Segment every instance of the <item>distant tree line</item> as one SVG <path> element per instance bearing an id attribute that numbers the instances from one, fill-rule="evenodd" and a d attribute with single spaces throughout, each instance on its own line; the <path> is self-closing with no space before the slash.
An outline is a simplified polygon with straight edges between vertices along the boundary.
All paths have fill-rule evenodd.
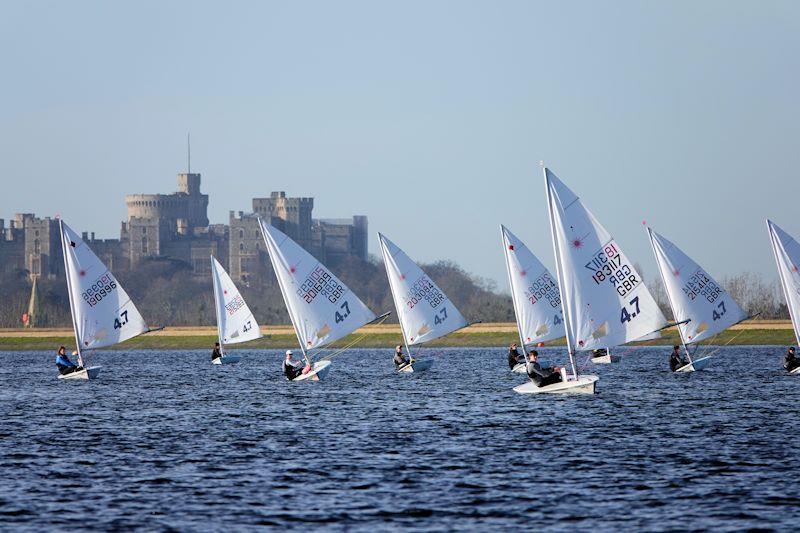
<path id="1" fill-rule="evenodd" d="M 118 278 L 150 325 L 181 326 L 215 325 L 215 316 L 211 280 L 202 280 L 193 276 L 191 267 L 187 263 L 167 258 L 145 260 L 134 271 L 122 273 Z M 494 282 L 472 275 L 451 261 L 440 261 L 421 266 L 470 321 L 499 322 L 514 322 L 514 314 L 510 297 L 499 291 Z M 373 257 L 368 261 L 350 257 L 327 265 L 376 313 L 395 310 L 382 262 Z M 789 319 L 779 282 L 767 282 L 758 273 L 746 272 L 738 275 L 722 278 L 719 282 L 748 313 L 762 319 Z M 0 276 L 0 327 L 21 327 L 21 317 L 28 307 L 31 285 L 26 271 L 17 271 Z M 37 327 L 70 327 L 71 323 L 65 279 L 41 280 L 38 285 L 39 295 Z M 241 291 L 260 324 L 288 324 L 289 320 L 277 282 L 273 281 L 260 286 L 240 286 Z M 666 317 L 673 318 L 661 279 L 655 279 L 647 284 Z M 394 311 L 389 322 L 398 321 Z"/>
<path id="2" fill-rule="evenodd" d="M 144 261 L 133 271 L 120 273 L 118 278 L 149 325 L 182 326 L 214 325 L 216 320 L 211 279 L 199 279 L 193 276 L 191 266 L 184 262 L 167 258 L 157 258 Z M 440 261 L 421 266 L 470 321 L 508 322 L 514 319 L 510 297 L 499 292 L 494 283 L 470 274 L 451 261 Z M 330 263 L 329 267 L 344 282 L 376 313 L 393 311 L 390 322 L 397 320 L 383 264 L 373 257 L 368 261 L 352 258 Z M 0 327 L 22 327 L 21 318 L 28 308 L 31 286 L 26 270 L 0 275 Z M 37 327 L 70 327 L 71 321 L 65 279 L 40 280 L 38 284 L 39 300 L 37 319 Z M 266 325 L 290 323 L 277 282 L 273 281 L 259 286 L 238 286 L 259 323 Z"/>

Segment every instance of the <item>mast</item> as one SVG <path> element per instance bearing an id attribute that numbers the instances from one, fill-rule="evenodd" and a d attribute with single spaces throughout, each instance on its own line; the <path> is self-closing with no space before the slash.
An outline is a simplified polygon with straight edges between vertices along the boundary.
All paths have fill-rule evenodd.
<path id="1" fill-rule="evenodd" d="M 394 288 L 389 277 L 389 262 L 388 264 L 389 254 L 384 245 L 382 234 L 379 231 L 378 235 L 387 275 L 389 282 L 390 290 L 396 310 L 398 314 L 398 321 L 401 329 L 401 333 L 405 347 L 409 357 L 409 361 L 411 361 L 412 357 L 405 330 L 403 325 L 402 318 L 399 311 L 398 303 Z"/>
<path id="2" fill-rule="evenodd" d="M 61 235 L 62 253 L 65 267 L 65 271 L 70 305 L 71 316 L 78 354 L 78 361 L 80 366 L 84 366 L 83 362 L 80 338 L 77 324 L 75 320 L 75 306 L 69 266 L 67 258 L 68 251 L 67 251 L 63 226 L 63 222 L 59 217 L 59 227 Z"/>
<path id="3" fill-rule="evenodd" d="M 519 318 L 517 314 L 517 296 L 514 289 L 508 253 L 508 249 L 509 243 L 506 237 L 506 229 L 501 223 L 501 235 L 504 246 L 504 254 L 507 270 L 507 274 L 509 282 L 509 286 L 511 291 L 512 301 L 514 305 L 515 316 L 518 333 L 521 343 L 520 345 L 523 351 L 524 359 L 527 363 L 528 359 L 527 349 L 524 340 Z"/>
<path id="4" fill-rule="evenodd" d="M 554 251 L 560 296 L 562 303 L 562 308 L 565 324 L 566 341 L 568 349 L 568 353 L 574 379 L 577 380 L 578 378 L 574 357 L 574 348 L 572 344 L 571 333 L 572 317 L 570 316 L 569 307 L 566 303 L 565 292 L 565 282 L 559 247 L 556 233 L 552 194 L 546 166 L 542 165 L 545 181 L 548 203 L 548 210 L 551 228 L 551 235 Z"/>
<path id="5" fill-rule="evenodd" d="M 272 252 L 271 236 L 267 235 L 263 228 L 263 220 L 258 216 L 259 226 L 263 237 L 270 251 L 269 255 L 271 263 L 276 275 L 283 300 L 293 326 L 304 359 L 309 366 L 311 363 L 306 352 L 304 344 L 302 340 L 290 306 L 286 296 L 286 289 L 283 284 L 281 276 L 277 275 L 278 269 L 280 266 L 274 257 L 278 251 Z"/>
<path id="6" fill-rule="evenodd" d="M 800 328 L 798 322 L 798 317 L 795 317 L 789 296 L 789 286 L 784 274 L 779 257 L 778 248 L 778 238 L 773 228 L 773 223 L 767 218 L 767 224 L 770 235 L 770 239 L 778 271 L 782 289 L 784 293 L 784 297 L 786 301 L 787 307 L 793 327 L 798 345 L 800 347 Z"/>
<path id="7" fill-rule="evenodd" d="M 224 347 L 222 335 L 222 328 L 220 310 L 219 301 L 220 303 L 219 290 L 217 278 L 217 272 L 216 261 L 212 253 L 211 257 L 212 267 L 212 281 L 214 293 L 214 302 L 218 333 L 218 341 L 220 345 L 220 353 L 224 355 Z"/>
<path id="8" fill-rule="evenodd" d="M 662 262 L 659 258 L 655 245 L 652 229 L 648 226 L 647 227 L 648 235 L 658 267 L 664 289 L 667 296 L 670 307 L 673 313 L 673 319 L 676 323 L 680 339 L 689 363 L 692 364 L 692 359 L 685 339 L 683 333 L 679 319 L 676 313 L 676 309 L 673 303 L 662 266 Z"/>

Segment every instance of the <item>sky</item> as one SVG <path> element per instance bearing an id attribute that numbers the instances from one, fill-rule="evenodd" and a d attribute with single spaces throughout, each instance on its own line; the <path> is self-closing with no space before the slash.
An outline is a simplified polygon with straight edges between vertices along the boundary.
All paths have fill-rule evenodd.
<path id="1" fill-rule="evenodd" d="M 77 2 L 3 2 L 0 6 L 0 219 L 22 211 L 65 218 L 77 231 L 95 231 L 99 237 L 118 237 L 125 211 L 124 194 L 174 192 L 176 174 L 186 170 L 186 134 L 192 132 L 192 172 L 201 172 L 211 223 L 227 223 L 229 210 L 250 210 L 251 200 L 281 189 L 291 196 L 315 196 L 315 218 L 369 216 L 371 253 L 379 254 L 376 232 L 381 231 L 421 263 L 449 258 L 471 272 L 507 287 L 498 224 L 509 226 L 551 269 L 554 263 L 540 161 L 544 161 L 583 201 L 651 280 L 657 272 L 642 223 L 643 219 L 719 278 L 749 270 L 777 278 L 764 222 L 766 216 L 799 237 L 800 1 L 605 1 L 201 2 L 197 1 Z"/>

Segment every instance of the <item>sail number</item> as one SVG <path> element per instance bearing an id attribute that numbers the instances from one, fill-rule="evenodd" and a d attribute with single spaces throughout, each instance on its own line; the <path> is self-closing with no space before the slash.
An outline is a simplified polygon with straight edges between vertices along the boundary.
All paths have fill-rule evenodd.
<path id="1" fill-rule="evenodd" d="M 319 293 L 331 303 L 336 303 L 338 300 L 346 291 L 343 285 L 330 273 L 321 266 L 317 266 L 308 276 L 296 292 L 302 298 L 308 303 L 311 304 Z"/>
<path id="2" fill-rule="evenodd" d="M 119 316 L 120 317 L 115 318 L 114 323 L 114 329 L 120 329 L 125 325 L 128 323 L 128 313 L 126 309 L 125 311 L 121 312 Z"/>
<path id="3" fill-rule="evenodd" d="M 714 321 L 718 320 L 719 319 L 726 313 L 726 309 L 724 303 L 724 301 L 720 301 L 716 308 L 713 312 L 712 316 Z M 720 310 L 719 312 L 717 311 Z"/>
<path id="4" fill-rule="evenodd" d="M 347 300 L 339 307 L 344 313 L 340 313 L 338 310 L 335 314 L 335 322 L 338 323 L 343 322 L 350 314 L 349 306 Z"/>
<path id="5" fill-rule="evenodd" d="M 528 299 L 531 305 L 535 305 L 540 299 L 545 298 L 553 308 L 560 307 L 561 303 L 559 291 L 557 285 L 551 277 L 549 273 L 545 272 L 541 276 L 531 283 L 531 285 L 525 289 L 525 295 Z"/>
<path id="6" fill-rule="evenodd" d="M 446 320 L 447 318 L 447 312 L 446 307 L 444 307 L 434 315 L 434 323 L 436 324 L 440 324 Z"/>
<path id="7" fill-rule="evenodd" d="M 624 296 L 638 286 L 641 281 L 633 270 L 627 263 L 623 263 L 622 255 L 616 247 L 615 243 L 611 242 L 595 254 L 590 261 L 585 264 L 585 268 L 593 272 L 591 278 L 598 285 L 607 280 L 615 289 L 620 296 Z"/>
<path id="8" fill-rule="evenodd" d="M 686 282 L 682 289 L 692 302 L 698 295 L 704 296 L 709 303 L 714 303 L 719 297 L 723 291 L 702 269 L 698 269 Z"/>
<path id="9" fill-rule="evenodd" d="M 438 290 L 436 286 L 426 277 L 422 277 L 414 283 L 405 297 L 405 302 L 409 309 L 413 309 L 417 304 L 423 301 L 427 301 L 433 309 L 443 302 L 445 298 L 442 292 Z"/>
<path id="10" fill-rule="evenodd" d="M 633 307 L 629 313 L 627 307 L 622 307 L 621 312 L 621 323 L 629 322 L 638 315 L 640 314 L 639 299 L 638 295 L 628 302 Z"/>
<path id="11" fill-rule="evenodd" d="M 91 308 L 100 303 L 101 300 L 107 296 L 111 295 L 116 289 L 117 285 L 113 277 L 108 272 L 98 278 L 93 284 L 82 293 L 82 297 Z"/>

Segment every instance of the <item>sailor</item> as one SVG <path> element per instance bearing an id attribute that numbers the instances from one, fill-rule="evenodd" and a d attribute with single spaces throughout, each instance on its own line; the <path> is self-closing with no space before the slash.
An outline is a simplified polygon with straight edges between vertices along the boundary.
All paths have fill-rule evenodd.
<path id="1" fill-rule="evenodd" d="M 62 375 L 68 374 L 74 372 L 78 370 L 78 366 L 69 359 L 67 355 L 65 346 L 61 346 L 58 350 L 57 355 L 55 362 L 59 372 Z"/>
<path id="2" fill-rule="evenodd" d="M 509 368 L 513 370 L 517 364 L 526 362 L 523 356 L 519 353 L 516 342 L 510 345 L 508 356 L 508 362 Z"/>
<path id="3" fill-rule="evenodd" d="M 674 372 L 689 363 L 681 357 L 680 348 L 678 345 L 675 345 L 669 359 L 670 370 Z"/>
<path id="4" fill-rule="evenodd" d="M 562 378 L 560 368 L 556 366 L 550 367 L 542 367 L 538 361 L 538 352 L 532 349 L 529 353 L 529 360 L 526 369 L 527 373 L 531 380 L 541 387 L 561 382 Z"/>
<path id="5" fill-rule="evenodd" d="M 410 358 L 407 359 L 403 353 L 401 345 L 397 345 L 395 350 L 395 354 L 393 358 L 393 361 L 397 370 L 400 370 L 411 364 Z"/>
<path id="6" fill-rule="evenodd" d="M 286 350 L 286 358 L 283 364 L 283 370 L 284 374 L 289 381 L 293 380 L 299 376 L 304 372 L 304 368 L 301 360 L 297 362 L 292 361 L 293 352 L 290 350 Z"/>
<path id="7" fill-rule="evenodd" d="M 216 359 L 221 358 L 223 354 L 221 352 L 220 343 L 216 342 L 212 351 L 211 358 L 212 362 Z"/>
<path id="8" fill-rule="evenodd" d="M 800 360 L 796 356 L 795 346 L 794 348 L 793 346 L 788 348 L 787 352 L 784 357 L 784 363 L 783 365 L 786 370 L 790 372 L 799 367 L 800 367 Z"/>

